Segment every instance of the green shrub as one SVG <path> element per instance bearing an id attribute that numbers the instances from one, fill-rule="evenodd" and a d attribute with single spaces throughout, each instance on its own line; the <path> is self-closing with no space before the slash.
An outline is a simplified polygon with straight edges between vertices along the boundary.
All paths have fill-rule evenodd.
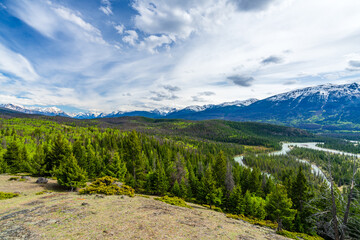
<path id="1" fill-rule="evenodd" d="M 228 215 L 225 215 L 229 218 L 231 218 L 239 220 L 239 219 L 250 223 L 256 225 L 268 227 L 274 229 L 276 229 L 278 224 L 268 220 L 261 220 L 254 218 L 247 217 L 243 215 L 226 214 Z"/>
<path id="2" fill-rule="evenodd" d="M 177 197 L 173 197 L 163 196 L 165 197 L 153 198 L 156 200 L 164 202 L 168 204 L 169 204 L 177 206 L 184 207 L 192 209 L 192 207 L 187 204 L 186 203 L 183 199 Z"/>
<path id="3" fill-rule="evenodd" d="M 283 236 L 293 239 L 297 239 L 312 240 L 325 240 L 321 237 L 317 236 L 311 236 L 304 233 L 291 232 L 286 230 L 281 230 L 283 231 L 277 231 L 276 233 Z"/>
<path id="4" fill-rule="evenodd" d="M 52 193 L 52 191 L 45 190 L 43 191 L 37 192 L 36 195 L 42 195 L 46 193 Z"/>
<path id="5" fill-rule="evenodd" d="M 137 196 L 150 199 L 150 196 L 145 195 L 141 194 L 137 194 Z"/>
<path id="6" fill-rule="evenodd" d="M 7 180 L 10 181 L 17 181 L 21 178 L 17 177 L 11 177 Z"/>
<path id="7" fill-rule="evenodd" d="M 117 179 L 109 176 L 106 176 L 101 178 L 97 178 L 93 183 L 85 188 L 80 190 L 79 193 L 82 194 L 95 194 L 116 195 L 127 195 L 131 197 L 133 197 L 135 193 L 135 191 L 132 187 L 125 185 L 118 186 L 116 183 Z"/>
<path id="8" fill-rule="evenodd" d="M 0 192 L 0 200 L 8 199 L 19 196 L 20 195 L 16 193 L 12 193 Z"/>
<path id="9" fill-rule="evenodd" d="M 210 205 L 202 204 L 202 206 L 216 211 L 219 212 L 223 213 L 221 212 L 223 212 L 221 208 L 215 206 L 211 206 L 210 208 Z"/>

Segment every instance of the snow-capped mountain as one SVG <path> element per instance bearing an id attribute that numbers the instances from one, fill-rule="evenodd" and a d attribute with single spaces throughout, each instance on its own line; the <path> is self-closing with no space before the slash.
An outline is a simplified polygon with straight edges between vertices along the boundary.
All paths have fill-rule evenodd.
<path id="1" fill-rule="evenodd" d="M 277 101 L 285 101 L 291 99 L 296 99 L 301 100 L 307 97 L 312 96 L 316 96 L 319 98 L 327 100 L 329 97 L 332 99 L 347 97 L 360 97 L 359 84 L 355 83 L 350 84 L 340 85 L 329 84 L 321 85 L 313 87 L 309 87 L 288 92 L 270 97 L 268 100 L 276 102 Z"/>
<path id="2" fill-rule="evenodd" d="M 78 119 L 91 119 L 98 118 L 102 116 L 103 116 L 104 113 L 100 112 L 92 111 L 88 111 L 90 112 L 84 112 L 68 114 L 70 117 Z"/>
<path id="3" fill-rule="evenodd" d="M 21 105 L 13 104 L 0 104 L 0 107 L 16 111 L 28 114 L 35 114 L 51 116 L 70 116 L 60 109 L 56 107 L 43 107 L 45 108 L 39 107 L 26 107 Z"/>
<path id="4" fill-rule="evenodd" d="M 153 113 L 157 114 L 161 116 L 165 116 L 175 111 L 177 111 L 177 109 L 176 108 L 166 107 L 161 107 L 163 108 L 158 108 L 151 111 Z"/>
<path id="5" fill-rule="evenodd" d="M 231 102 L 226 102 L 219 105 L 217 105 L 223 107 L 230 106 L 236 106 L 240 107 L 244 106 L 248 106 L 256 102 L 257 101 L 259 100 L 255 98 L 249 98 L 251 99 L 243 100 L 239 100 Z"/>
<path id="6" fill-rule="evenodd" d="M 266 99 L 260 100 L 244 108 L 244 111 L 235 111 L 229 116 L 228 120 L 253 121 L 261 121 L 285 123 L 289 123 L 298 126 L 302 124 L 311 124 L 315 129 L 318 125 L 329 124 L 341 124 L 345 122 L 360 123 L 360 85 L 355 82 L 350 84 L 338 85 L 328 84 L 304 88 L 273 96 Z"/>
<path id="7" fill-rule="evenodd" d="M 189 106 L 182 109 L 176 109 L 168 107 L 157 109 L 150 111 L 133 111 L 127 112 L 119 111 L 115 111 L 111 113 L 89 112 L 74 114 L 68 114 L 55 107 L 44 108 L 34 107 L 25 107 L 20 105 L 10 104 L 0 105 L 0 107 L 31 114 L 55 115 L 68 116 L 79 119 L 108 118 L 130 116 L 140 116 L 152 118 L 174 118 L 194 120 L 221 119 L 237 121 L 258 121 L 274 123 L 282 123 L 295 126 L 316 128 L 321 127 L 335 128 L 342 124 L 360 124 L 360 85 L 355 83 L 341 85 L 327 84 L 295 90 L 273 96 L 262 100 L 250 99 L 243 101 L 226 102 L 218 105 Z"/>

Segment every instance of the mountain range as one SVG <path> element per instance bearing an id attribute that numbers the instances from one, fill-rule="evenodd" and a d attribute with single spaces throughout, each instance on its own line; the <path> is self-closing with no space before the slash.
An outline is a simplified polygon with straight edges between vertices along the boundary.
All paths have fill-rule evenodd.
<path id="1" fill-rule="evenodd" d="M 183 109 L 170 109 L 172 108 L 157 109 L 150 111 L 133 111 L 129 112 L 117 111 L 108 114 L 100 112 L 91 112 L 72 114 L 68 114 L 58 108 L 54 107 L 43 108 L 39 107 L 25 107 L 20 105 L 10 104 L 0 105 L 0 107 L 28 114 L 37 114 L 51 116 L 62 116 L 80 119 L 108 118 L 130 116 L 141 116 L 151 118 L 161 118 L 197 120 L 220 119 L 236 121 L 256 121 L 289 125 L 311 129 L 323 128 L 333 130 L 344 128 L 360 128 L 360 85 L 355 83 L 341 85 L 327 84 L 313 87 L 309 87 L 288 92 L 272 96 L 263 100 L 251 99 L 243 101 L 228 102 L 217 105 L 189 106 Z"/>

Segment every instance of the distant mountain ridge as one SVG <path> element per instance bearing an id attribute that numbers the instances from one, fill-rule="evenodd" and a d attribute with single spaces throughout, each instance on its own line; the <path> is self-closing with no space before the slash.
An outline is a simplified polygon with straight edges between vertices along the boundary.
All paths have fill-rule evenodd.
<path id="1" fill-rule="evenodd" d="M 8 103 L 10 104 L 0 104 L 0 107 L 23 113 L 30 114 L 35 114 L 51 116 L 59 116 L 70 117 L 69 115 L 60 109 L 56 107 L 44 107 L 46 108 L 40 107 L 26 107 L 21 105 Z"/>
<path id="2" fill-rule="evenodd" d="M 341 85 L 327 84 L 299 89 L 276 95 L 270 97 L 262 100 L 252 99 L 241 101 L 228 102 L 217 105 L 189 106 L 179 110 L 171 108 L 156 109 L 151 111 L 133 111 L 129 112 L 117 111 L 110 113 L 92 112 L 73 114 L 68 114 L 55 107 L 46 108 L 32 107 L 26 107 L 12 104 L 0 105 L 1 107 L 25 113 L 34 114 L 39 114 L 53 116 L 58 115 L 81 119 L 108 118 L 130 116 L 141 116 L 151 118 L 161 118 L 197 120 L 222 119 L 236 121 L 256 121 L 283 124 L 300 127 L 309 128 L 314 128 L 327 127 L 335 130 L 339 125 L 345 126 L 356 125 L 360 130 L 360 85 L 355 83 Z"/>
<path id="3" fill-rule="evenodd" d="M 166 117 L 173 114 L 185 112 L 201 112 L 209 109 L 225 107 L 226 106 L 247 106 L 258 100 L 253 98 L 246 100 L 242 101 L 240 100 L 232 102 L 227 102 L 217 105 L 212 104 L 200 106 L 195 105 L 186 107 L 186 108 L 178 110 L 174 108 L 165 107 L 160 109 L 155 109 L 151 111 L 131 111 L 127 112 L 123 111 L 114 111 L 110 113 L 98 112 L 94 111 L 74 113 L 67 113 L 56 107 L 48 107 L 44 108 L 40 107 L 28 107 L 16 104 L 0 104 L 0 107 L 28 114 L 37 114 L 51 116 L 62 116 L 69 117 L 77 119 L 83 119 L 106 118 L 116 117 L 131 116 L 140 116 L 152 118 L 161 118 Z"/>

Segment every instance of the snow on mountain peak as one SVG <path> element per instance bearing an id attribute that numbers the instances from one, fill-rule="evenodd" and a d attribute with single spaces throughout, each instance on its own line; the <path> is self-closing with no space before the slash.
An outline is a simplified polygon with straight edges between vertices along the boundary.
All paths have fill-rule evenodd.
<path id="1" fill-rule="evenodd" d="M 299 89 L 269 97 L 267 100 L 272 101 L 283 101 L 291 99 L 296 99 L 300 97 L 302 98 L 313 95 L 320 95 L 318 96 L 327 100 L 330 94 L 333 96 L 338 98 L 348 96 L 355 96 L 360 97 L 360 88 L 359 84 L 355 83 L 350 83 L 352 84 L 337 85 L 331 84 L 326 84 L 313 87 L 306 87 L 308 88 Z"/>
<path id="2" fill-rule="evenodd" d="M 255 98 L 249 98 L 251 99 L 243 100 L 239 100 L 231 102 L 226 102 L 219 105 L 223 107 L 228 106 L 237 106 L 239 107 L 244 106 L 248 106 L 252 104 L 257 101 L 259 100 Z"/>
<path id="3" fill-rule="evenodd" d="M 29 114 L 35 114 L 54 115 L 60 115 L 67 116 L 67 114 L 65 112 L 58 108 L 53 106 L 54 107 L 28 107 L 16 104 L 13 104 L 10 103 L 6 104 L 1 104 L 0 107 L 1 107 L 16 111 Z"/>

